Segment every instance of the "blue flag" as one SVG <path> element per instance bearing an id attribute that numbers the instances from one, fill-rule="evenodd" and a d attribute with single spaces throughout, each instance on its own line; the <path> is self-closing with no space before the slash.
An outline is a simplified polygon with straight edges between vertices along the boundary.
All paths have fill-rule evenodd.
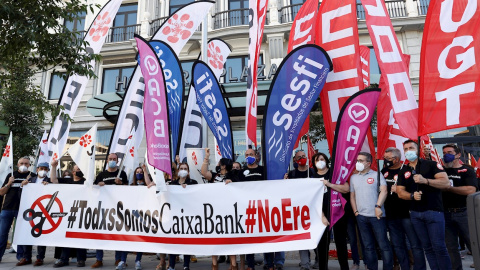
<path id="1" fill-rule="evenodd" d="M 230 121 L 227 112 L 225 102 L 221 93 L 220 86 L 212 70 L 203 62 L 197 60 L 192 67 L 192 83 L 196 92 L 197 103 L 204 117 L 206 122 L 217 140 L 217 141 L 222 157 L 232 159 L 233 161 L 233 134 L 232 134 Z"/>
<path id="2" fill-rule="evenodd" d="M 183 71 L 179 60 L 169 45 L 162 41 L 154 40 L 149 42 L 149 43 L 154 49 L 161 63 L 164 75 L 166 86 L 170 128 L 172 139 L 172 158 L 178 153 L 178 148 L 180 136 L 180 133 L 183 104 L 183 96 L 184 88 Z"/>
<path id="3" fill-rule="evenodd" d="M 263 134 L 262 139 L 263 153 L 265 164 L 267 180 L 283 179 L 284 174 L 287 172 L 294 145 L 307 116 L 310 112 L 325 83 L 328 74 L 333 68 L 332 63 L 328 55 L 323 49 L 316 45 L 309 44 L 301 46 L 290 52 L 281 64 L 270 87 L 266 102 L 265 114 L 263 120 Z"/>

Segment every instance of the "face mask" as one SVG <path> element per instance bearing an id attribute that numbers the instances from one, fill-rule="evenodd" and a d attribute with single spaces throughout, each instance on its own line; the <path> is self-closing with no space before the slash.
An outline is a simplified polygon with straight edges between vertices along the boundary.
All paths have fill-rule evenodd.
<path id="1" fill-rule="evenodd" d="M 385 167 L 388 168 L 393 166 L 394 165 L 393 161 L 389 161 L 385 160 L 384 163 Z"/>
<path id="2" fill-rule="evenodd" d="M 455 159 L 455 155 L 448 153 L 444 155 L 443 159 L 445 163 L 449 163 L 454 161 Z"/>
<path id="3" fill-rule="evenodd" d="M 71 178 L 71 176 L 69 175 L 67 175 L 62 178 Z"/>
<path id="4" fill-rule="evenodd" d="M 144 176 L 142 173 L 137 173 L 136 176 L 137 181 L 138 180 L 142 180 Z"/>
<path id="5" fill-rule="evenodd" d="M 365 169 L 365 165 L 363 163 L 357 162 L 356 165 L 356 170 L 359 172 L 363 171 Z"/>
<path id="6" fill-rule="evenodd" d="M 316 163 L 316 167 L 319 169 L 325 169 L 326 167 L 326 162 L 322 160 L 321 160 L 317 162 Z"/>
<path id="7" fill-rule="evenodd" d="M 249 155 L 246 159 L 248 165 L 251 165 L 255 163 L 256 159 L 255 157 L 250 156 Z"/>
<path id="8" fill-rule="evenodd" d="M 221 168 L 220 166 L 216 166 L 215 169 L 215 170 L 218 174 L 219 172 L 220 174 Z"/>
<path id="9" fill-rule="evenodd" d="M 180 170 L 178 173 L 179 177 L 183 178 L 187 177 L 188 173 L 187 170 Z"/>
<path id="10" fill-rule="evenodd" d="M 408 151 L 406 151 L 405 154 L 406 159 L 410 161 L 411 162 L 415 161 L 417 158 L 417 156 L 416 151 L 410 150 Z"/>
<path id="11" fill-rule="evenodd" d="M 48 173 L 44 170 L 40 170 L 38 173 L 39 178 L 44 178 L 47 174 Z"/>
<path id="12" fill-rule="evenodd" d="M 307 159 L 306 158 L 302 158 L 297 161 L 298 165 L 303 166 L 305 166 L 307 162 Z"/>
<path id="13" fill-rule="evenodd" d="M 19 167 L 19 171 L 23 173 L 27 172 L 28 171 L 28 167 L 24 165 L 22 165 Z"/>
<path id="14" fill-rule="evenodd" d="M 79 171 L 76 171 L 75 174 L 76 176 L 82 178 L 84 176 L 83 172 Z"/>
<path id="15" fill-rule="evenodd" d="M 116 161 L 112 161 L 114 160 L 108 162 L 108 167 L 111 168 L 115 168 L 117 164 Z"/>

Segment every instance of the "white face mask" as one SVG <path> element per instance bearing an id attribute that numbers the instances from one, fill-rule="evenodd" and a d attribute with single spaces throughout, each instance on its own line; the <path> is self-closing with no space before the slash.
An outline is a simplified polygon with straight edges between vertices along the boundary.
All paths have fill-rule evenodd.
<path id="1" fill-rule="evenodd" d="M 63 177 L 65 178 L 71 178 L 71 176 L 67 175 L 65 176 Z"/>
<path id="2" fill-rule="evenodd" d="M 322 169 L 322 170 L 326 168 L 326 162 L 322 160 L 320 160 L 316 162 L 316 166 L 318 169 Z"/>
<path id="3" fill-rule="evenodd" d="M 47 171 L 43 170 L 39 170 L 41 171 L 38 171 L 38 176 L 39 178 L 43 178 L 47 175 Z"/>
<path id="4" fill-rule="evenodd" d="M 19 167 L 19 171 L 23 173 L 27 172 L 28 171 L 28 167 L 24 165 L 22 165 Z"/>
<path id="5" fill-rule="evenodd" d="M 365 169 L 365 165 L 363 163 L 357 162 L 356 165 L 356 170 L 359 172 L 363 171 Z"/>
<path id="6" fill-rule="evenodd" d="M 188 173 L 187 170 L 180 170 L 178 173 L 179 177 L 183 178 L 187 177 Z"/>

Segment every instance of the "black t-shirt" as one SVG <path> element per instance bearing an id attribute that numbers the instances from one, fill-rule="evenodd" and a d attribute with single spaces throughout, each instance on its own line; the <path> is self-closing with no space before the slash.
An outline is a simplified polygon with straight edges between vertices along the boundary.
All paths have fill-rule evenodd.
<path id="1" fill-rule="evenodd" d="M 330 217 L 326 214 L 330 212 L 329 210 L 331 198 L 331 190 L 329 187 L 326 187 L 325 191 L 324 189 L 323 203 L 322 201 L 323 211 L 328 219 L 330 219 Z M 330 180 L 330 170 L 328 170 L 327 173 L 323 174 L 318 174 L 318 172 L 313 171 L 313 174 L 310 175 L 311 178 L 322 178 L 325 180 Z"/>
<path id="2" fill-rule="evenodd" d="M 61 184 L 80 184 L 78 185 L 85 184 L 83 183 L 87 180 L 86 179 L 82 177 L 80 180 L 76 181 L 74 181 L 74 178 L 58 178 L 58 182 Z"/>
<path id="3" fill-rule="evenodd" d="M 106 186 L 107 185 L 116 185 L 115 180 L 117 177 L 118 173 L 118 169 L 114 172 L 110 172 L 106 170 L 98 174 L 95 180 L 94 184 L 98 185 L 99 182 L 104 182 Z M 123 170 L 120 175 L 120 179 L 121 179 L 123 185 L 128 185 L 128 182 L 126 173 Z"/>
<path id="4" fill-rule="evenodd" d="M 18 210 L 20 202 L 22 189 L 20 184 L 26 179 L 28 175 L 32 175 L 30 176 L 35 178 L 36 174 L 29 172 L 24 173 L 20 173 L 14 170 L 13 175 L 15 179 L 13 183 L 10 187 L 7 192 L 4 196 L 3 207 L 2 205 L 2 210 Z M 5 187 L 9 181 L 11 174 L 10 172 L 6 178 L 2 186 Z"/>
<path id="5" fill-rule="evenodd" d="M 266 178 L 264 175 L 264 171 L 263 166 L 258 166 L 255 168 L 246 168 L 242 170 L 239 172 L 239 176 L 237 181 L 255 181 L 266 180 Z M 233 179 L 231 180 L 235 182 Z"/>
<path id="6" fill-rule="evenodd" d="M 310 175 L 310 178 L 313 178 L 313 174 L 315 174 L 314 170 L 310 168 L 307 169 L 309 170 L 301 171 L 297 169 L 299 168 L 295 168 L 295 169 L 288 172 L 288 177 L 289 179 L 304 178 L 308 178 Z M 307 171 L 310 170 L 310 172 Z"/>
<path id="7" fill-rule="evenodd" d="M 188 185 L 194 185 L 199 183 L 196 180 L 190 179 L 188 176 L 185 181 L 185 184 Z M 174 180 L 169 183 L 169 185 L 182 185 L 179 183 L 179 179 L 175 180 Z"/>
<path id="8" fill-rule="evenodd" d="M 410 208 L 411 211 L 423 212 L 429 210 L 438 211 L 443 212 L 442 194 L 441 190 L 425 184 L 416 184 L 413 179 L 413 174 L 421 174 L 425 178 L 430 179 L 430 181 L 437 181 L 434 176 L 438 173 L 444 172 L 442 165 L 434 161 L 424 160 L 419 158 L 414 171 L 409 165 L 404 166 L 400 172 L 399 172 L 397 184 L 399 186 L 405 186 L 406 191 L 410 193 L 417 191 L 422 191 L 421 201 L 411 201 Z"/>
<path id="9" fill-rule="evenodd" d="M 409 211 L 410 207 L 410 202 L 399 198 L 397 193 L 392 193 L 391 190 L 392 186 L 394 185 L 396 180 L 398 180 L 398 175 L 401 168 L 395 169 L 384 168 L 381 172 L 386 180 L 387 186 L 387 197 L 384 204 L 385 210 L 385 214 L 387 219 L 402 219 L 410 217 Z"/>
<path id="10" fill-rule="evenodd" d="M 469 167 L 463 165 L 459 168 L 446 168 L 445 170 L 449 178 L 450 183 L 453 187 L 468 186 L 473 186 L 477 189 L 478 188 L 477 184 L 477 180 L 475 171 Z M 443 204 L 445 209 L 452 208 L 465 208 L 467 204 L 466 205 L 466 201 L 467 195 L 461 195 L 447 191 L 443 191 Z"/>

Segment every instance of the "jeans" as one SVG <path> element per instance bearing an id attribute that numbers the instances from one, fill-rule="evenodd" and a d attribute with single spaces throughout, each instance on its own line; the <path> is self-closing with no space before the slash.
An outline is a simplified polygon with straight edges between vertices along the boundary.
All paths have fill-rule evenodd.
<path id="1" fill-rule="evenodd" d="M 128 253 L 127 251 L 115 251 L 115 260 L 117 261 L 121 261 L 125 262 L 127 257 Z"/>
<path id="2" fill-rule="evenodd" d="M 472 250 L 470 242 L 467 212 L 465 208 L 465 211 L 461 212 L 444 212 L 445 220 L 445 236 L 446 244 L 448 251 L 452 264 L 452 269 L 457 270 L 462 269 L 462 262 L 458 248 L 458 238 L 463 239 L 467 247 L 470 251 Z"/>
<path id="3" fill-rule="evenodd" d="M 306 269 L 310 269 L 310 260 L 309 256 L 310 252 L 309 250 L 299 250 L 300 260 L 300 265 L 301 267 Z"/>
<path id="4" fill-rule="evenodd" d="M 275 252 L 274 259 L 274 264 L 277 265 L 281 265 L 283 266 L 285 262 L 285 252 Z"/>
<path id="5" fill-rule="evenodd" d="M 446 248 L 445 239 L 445 220 L 444 215 L 442 212 L 427 210 L 429 211 L 420 212 L 412 211 L 410 212 L 412 225 L 416 234 L 419 239 L 430 267 L 432 270 L 443 269 L 451 270 L 451 261 Z"/>
<path id="6" fill-rule="evenodd" d="M 254 269 L 255 265 L 255 258 L 254 254 L 246 254 L 246 260 L 248 269 L 249 268 Z"/>
<path id="7" fill-rule="evenodd" d="M 103 261 L 103 257 L 104 253 L 103 250 L 96 250 L 96 260 L 101 261 Z"/>
<path id="8" fill-rule="evenodd" d="M 18 210 L 2 210 L 0 213 L 0 260 L 1 260 L 5 252 L 8 240 L 8 235 L 12 224 L 14 219 L 18 214 Z"/>
<path id="9" fill-rule="evenodd" d="M 175 269 L 176 257 L 179 255 L 173 254 L 169 254 L 169 260 L 168 265 L 169 263 L 169 268 Z M 191 255 L 183 255 L 184 257 L 183 267 L 188 267 L 189 269 L 190 259 Z"/>
<path id="10" fill-rule="evenodd" d="M 26 260 L 31 260 L 32 256 L 32 246 L 30 245 L 22 245 L 24 253 L 23 256 Z M 43 260 L 45 257 L 46 250 L 46 246 L 37 246 L 37 254 L 36 258 L 39 260 Z"/>
<path id="11" fill-rule="evenodd" d="M 70 252 L 71 254 L 71 248 L 65 248 L 67 247 L 63 248 L 62 249 L 61 256 L 60 258 L 62 262 L 67 263 L 69 262 Z M 82 261 L 85 262 L 86 260 L 86 255 L 87 251 L 88 250 L 84 249 L 77 248 L 76 251 L 77 256 L 77 260 L 78 262 Z"/>
<path id="12" fill-rule="evenodd" d="M 275 264 L 276 265 L 282 265 L 283 267 L 285 260 L 285 252 L 278 252 L 272 253 L 274 252 L 270 252 L 268 253 L 264 253 L 264 264 L 269 268 L 273 268 Z"/>
<path id="13" fill-rule="evenodd" d="M 375 240 L 376 240 L 382 252 L 383 266 L 383 270 L 389 270 L 393 269 L 393 255 L 392 250 L 387 237 L 387 230 L 386 225 L 385 218 L 369 217 L 358 215 L 357 218 L 358 227 L 361 234 L 361 237 L 365 246 L 364 255 L 367 266 L 369 270 L 378 270 L 378 260 L 376 251 L 375 246 Z"/>
<path id="14" fill-rule="evenodd" d="M 414 263 L 414 270 L 419 270 L 426 269 L 426 265 L 424 253 L 420 241 L 414 231 L 410 218 L 403 219 L 387 219 L 387 225 L 392 245 L 402 270 L 406 269 L 406 270 L 410 269 L 409 263 L 409 259 L 407 251 L 409 249 L 406 242 L 405 235 L 406 235 L 411 247 L 415 262 Z"/>

